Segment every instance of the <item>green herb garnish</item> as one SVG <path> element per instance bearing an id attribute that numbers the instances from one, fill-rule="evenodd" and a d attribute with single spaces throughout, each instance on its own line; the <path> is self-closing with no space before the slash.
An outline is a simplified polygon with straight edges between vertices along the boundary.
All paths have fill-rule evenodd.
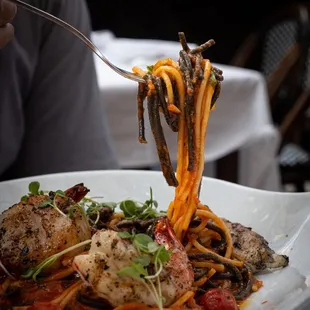
<path id="1" fill-rule="evenodd" d="M 135 258 L 135 262 L 140 264 L 144 267 L 145 267 L 149 266 L 151 262 L 151 258 L 150 255 L 144 254 Z"/>
<path id="2" fill-rule="evenodd" d="M 157 211 L 158 203 L 157 201 L 153 199 L 153 195 L 152 188 L 150 188 L 150 199 L 147 200 L 143 203 L 131 200 L 125 200 L 120 203 L 120 209 L 123 211 L 125 218 L 130 219 L 139 219 L 143 220 L 155 218 L 161 215 L 160 212 Z"/>
<path id="3" fill-rule="evenodd" d="M 66 192 L 60 191 L 62 190 L 57 190 L 55 193 L 55 195 L 65 198 L 67 197 L 65 193 Z"/>
<path id="4" fill-rule="evenodd" d="M 51 266 L 62 256 L 80 247 L 85 246 L 91 243 L 92 240 L 87 240 L 66 249 L 61 252 L 58 253 L 47 258 L 39 264 L 39 265 L 32 269 L 29 269 L 22 277 L 27 279 L 31 278 L 35 281 L 37 281 L 37 276 L 45 269 L 46 269 Z"/>
<path id="5" fill-rule="evenodd" d="M 209 82 L 214 88 L 218 82 L 216 78 L 213 70 L 211 70 L 211 73 Z"/>
<path id="6" fill-rule="evenodd" d="M 126 275 L 138 280 L 144 279 L 140 277 L 142 276 L 144 277 L 148 275 L 148 273 L 147 271 L 141 263 L 136 262 L 132 262 L 130 266 L 126 267 L 125 267 L 119 271 L 118 272 L 119 275 Z"/>
<path id="7" fill-rule="evenodd" d="M 139 219 L 143 220 L 155 218 L 163 214 L 164 212 L 155 210 L 158 208 L 158 201 L 154 200 L 153 195 L 152 188 L 150 188 L 150 198 L 144 202 L 144 203 L 128 199 L 118 203 L 112 202 L 99 202 L 93 199 L 85 196 L 79 204 L 83 207 L 88 217 L 96 215 L 95 225 L 99 222 L 100 218 L 100 210 L 103 208 L 110 208 L 113 213 L 118 206 L 123 212 L 126 219 Z M 101 196 L 96 198 L 102 198 Z"/>
<path id="8" fill-rule="evenodd" d="M 152 73 L 154 69 L 154 65 L 148 65 L 150 66 L 146 66 L 147 70 L 148 73 L 151 74 L 152 74 Z"/>
<path id="9" fill-rule="evenodd" d="M 135 247 L 138 251 L 139 252 L 143 252 L 149 254 L 151 254 L 151 252 L 149 252 L 148 245 L 151 243 L 153 243 L 153 241 L 151 237 L 145 234 L 140 233 L 135 235 L 134 236 L 132 240 L 132 241 Z"/>
<path id="10" fill-rule="evenodd" d="M 39 182 L 35 181 L 33 183 L 32 181 L 29 185 L 29 192 L 34 195 L 38 195 L 39 194 L 40 184 Z"/>
<path id="11" fill-rule="evenodd" d="M 39 206 L 40 208 L 44 208 L 51 207 L 53 208 L 63 216 L 66 217 L 66 214 L 61 211 L 58 207 L 57 204 L 56 199 L 59 195 L 59 197 L 67 198 L 64 192 L 60 190 L 58 190 L 54 193 L 54 197 L 53 200 L 49 198 L 41 203 Z"/>
<path id="12" fill-rule="evenodd" d="M 53 205 L 53 201 L 50 199 L 48 199 L 46 200 L 39 205 L 40 208 L 53 207 L 54 207 Z"/>
<path id="13" fill-rule="evenodd" d="M 25 195 L 21 197 L 21 201 L 26 202 L 28 201 L 29 197 L 28 195 Z"/>
<path id="14" fill-rule="evenodd" d="M 44 191 L 40 190 L 40 183 L 37 181 L 33 181 L 35 182 L 31 182 L 28 186 L 29 193 L 28 194 L 21 197 L 21 201 L 26 202 L 28 201 L 29 197 L 29 196 L 34 195 L 43 195 L 45 194 Z"/>
<path id="15" fill-rule="evenodd" d="M 84 197 L 80 203 L 79 205 L 81 205 L 85 211 L 86 215 L 89 217 L 93 215 L 96 215 L 96 219 L 94 222 L 95 225 L 99 222 L 100 218 L 100 210 L 103 208 L 108 208 L 112 210 L 113 213 L 116 207 L 117 207 L 117 203 L 111 202 L 99 202 L 93 199 L 88 197 Z M 96 197 L 99 198 L 103 198 L 101 197 Z"/>
<path id="16" fill-rule="evenodd" d="M 131 240 L 137 251 L 139 255 L 135 259 L 130 265 L 118 271 L 118 275 L 128 276 L 142 283 L 148 290 L 153 297 L 159 309 L 163 309 L 163 301 L 164 299 L 161 292 L 160 273 L 162 272 L 164 264 L 170 260 L 170 252 L 165 249 L 164 245 L 159 245 L 157 242 L 153 241 L 151 237 L 145 234 L 136 234 L 132 235 L 127 232 L 119 232 L 118 235 L 122 238 Z M 149 274 L 148 268 L 152 266 L 154 270 L 154 274 Z"/>
<path id="17" fill-rule="evenodd" d="M 92 199 L 84 197 L 85 200 L 84 203 L 86 202 L 90 203 L 89 202 L 91 203 L 89 204 L 86 203 L 86 211 L 87 215 L 92 215 L 96 213 L 101 209 L 104 208 L 108 208 L 112 210 L 114 213 L 114 211 L 117 206 L 117 204 L 112 202 L 102 202 L 104 203 L 97 202 Z"/>
<path id="18" fill-rule="evenodd" d="M 78 204 L 71 205 L 68 209 L 68 215 L 71 220 L 74 216 L 74 214 L 75 210 L 79 209 L 80 210 L 82 214 L 86 216 L 86 213 L 83 206 L 81 204 L 77 203 Z"/>
<path id="19" fill-rule="evenodd" d="M 118 232 L 118 235 L 123 239 L 132 239 L 133 237 L 129 232 L 123 231 L 125 232 Z"/>
<path id="20" fill-rule="evenodd" d="M 143 203 L 149 207 L 159 208 L 158 207 L 158 203 L 157 201 L 153 199 L 153 191 L 151 187 L 150 188 L 150 199 L 144 202 L 146 203 Z"/>

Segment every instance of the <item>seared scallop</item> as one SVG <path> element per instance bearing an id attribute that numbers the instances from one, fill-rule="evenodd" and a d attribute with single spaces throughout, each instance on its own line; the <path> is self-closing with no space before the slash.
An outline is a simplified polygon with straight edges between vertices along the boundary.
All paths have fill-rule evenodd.
<path id="1" fill-rule="evenodd" d="M 71 212 L 71 217 L 67 212 L 71 206 L 77 204 L 74 200 L 68 197 L 56 197 L 56 202 L 57 206 L 62 213 L 51 206 L 42 207 L 44 202 L 51 198 L 46 195 L 36 195 L 29 197 L 27 201 L 22 201 L 3 212 L 0 216 L 0 260 L 6 269 L 14 273 L 19 273 L 36 266 L 45 259 L 70 247 L 91 238 L 91 233 L 88 221 L 83 211 L 79 208 L 74 208 L 74 212 Z M 84 250 L 82 248 L 68 254 L 69 255 L 75 255 Z"/>

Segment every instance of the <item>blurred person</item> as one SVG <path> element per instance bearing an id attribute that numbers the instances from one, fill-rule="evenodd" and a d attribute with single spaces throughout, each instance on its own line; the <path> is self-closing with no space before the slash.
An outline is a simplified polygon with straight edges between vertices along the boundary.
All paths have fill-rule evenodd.
<path id="1" fill-rule="evenodd" d="M 16 6 L 5 0 L 0 0 L 0 179 L 5 180 L 20 177 L 59 172 L 104 169 L 113 169 L 118 167 L 111 139 L 103 106 L 100 98 L 92 52 L 77 38 L 60 27 L 30 12 L 20 9 L 16 13 Z M 48 12 L 68 22 L 88 36 L 91 30 L 89 16 L 84 0 L 27 0 L 28 3 Z"/>
<path id="2" fill-rule="evenodd" d="M 10 23 L 15 15 L 16 13 L 16 7 L 15 5 L 11 3 L 6 1 L 0 0 L 0 48 L 5 46 L 10 40 L 13 36 L 14 32 L 14 28 L 13 27 Z"/>

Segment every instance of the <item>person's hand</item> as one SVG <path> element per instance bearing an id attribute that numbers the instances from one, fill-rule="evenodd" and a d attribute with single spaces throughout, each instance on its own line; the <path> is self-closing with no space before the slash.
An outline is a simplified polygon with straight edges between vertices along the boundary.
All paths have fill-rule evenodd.
<path id="1" fill-rule="evenodd" d="M 14 17 L 16 13 L 17 8 L 16 5 L 8 1 L 4 0 L 0 0 L 0 49 L 3 47 L 10 41 L 14 34 L 14 29 L 12 25 L 10 23 Z"/>

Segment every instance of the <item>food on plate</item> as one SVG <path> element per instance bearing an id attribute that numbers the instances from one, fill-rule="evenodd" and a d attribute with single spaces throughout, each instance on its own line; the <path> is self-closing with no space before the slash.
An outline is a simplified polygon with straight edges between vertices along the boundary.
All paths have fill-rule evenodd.
<path id="1" fill-rule="evenodd" d="M 238 308 L 235 302 L 234 303 L 234 298 L 232 294 L 227 290 L 220 288 L 214 288 L 216 289 L 211 289 L 209 290 L 200 297 L 200 302 L 203 307 L 208 310 L 215 310 L 219 309 L 224 310 L 238 310 Z"/>
<path id="2" fill-rule="evenodd" d="M 3 212 L 0 216 L 0 254 L 1 262 L 7 270 L 17 273 L 33 268 L 45 259 L 53 255 L 90 238 L 91 234 L 90 226 L 87 219 L 81 209 L 75 206 L 81 200 L 81 196 L 76 194 L 81 191 L 85 197 L 88 191 L 83 185 L 78 185 L 64 193 L 49 193 L 37 192 L 34 185 L 34 191 L 35 195 L 25 196 L 22 201 Z M 78 249 L 67 254 L 74 255 L 78 253 L 82 249 Z M 65 216 L 71 211 L 72 216 Z"/>
<path id="3" fill-rule="evenodd" d="M 139 251 L 133 244 L 130 239 L 124 238 L 113 230 L 98 231 L 93 237 L 91 247 L 88 254 L 78 255 L 73 261 L 73 266 L 81 276 L 85 282 L 89 284 L 99 297 L 109 301 L 110 304 L 115 307 L 133 301 L 156 306 L 156 299 L 145 287 L 145 283 L 139 281 L 135 281 L 129 276 L 120 276 L 119 271 L 127 267 L 140 256 Z M 192 266 L 182 244 L 177 240 L 173 231 L 168 222 L 167 218 L 159 218 L 154 224 L 154 239 L 146 235 L 138 234 L 134 237 L 148 239 L 150 243 L 156 241 L 155 247 L 163 245 L 170 253 L 170 260 L 158 268 L 157 272 L 162 268 L 159 279 L 161 288 L 161 295 L 164 300 L 164 306 L 169 306 L 179 297 L 191 290 L 194 279 L 194 274 Z M 156 263 L 153 268 L 157 268 Z"/>
<path id="4" fill-rule="evenodd" d="M 245 227 L 239 223 L 232 223 L 228 220 L 224 220 L 225 223 L 229 230 L 231 234 L 234 248 L 235 255 L 239 257 L 246 262 L 251 268 L 254 273 L 268 269 L 276 269 L 284 267 L 288 265 L 289 260 L 287 256 L 283 255 L 276 254 L 269 246 L 267 241 L 261 236 L 248 227 Z"/>
<path id="5" fill-rule="evenodd" d="M 175 196 L 168 209 L 168 216 L 178 238 L 182 240 L 187 232 L 191 218 L 195 216 L 208 218 L 202 214 L 210 210 L 199 210 L 199 198 L 200 184 L 204 167 L 204 156 L 205 144 L 208 122 L 211 110 L 214 109 L 221 90 L 222 71 L 212 65 L 208 59 L 203 59 L 202 53 L 215 44 L 214 40 L 210 40 L 202 45 L 191 50 L 186 41 L 184 33 L 179 33 L 179 39 L 182 46 L 178 63 L 170 58 L 158 61 L 154 66 L 148 67 L 148 72 L 136 67 L 132 68 L 134 72 L 144 78 L 147 83 L 140 83 L 138 91 L 138 109 L 139 139 L 140 143 L 146 143 L 144 131 L 143 102 L 147 96 L 148 112 L 151 126 L 162 170 L 168 184 L 176 187 Z M 178 151 L 176 175 L 172 166 L 159 115 L 160 109 L 163 113 L 166 121 L 172 130 L 178 132 Z M 227 258 L 231 256 L 232 249 L 229 238 L 229 243 L 226 254 Z M 222 222 L 220 226 L 224 227 Z"/>
<path id="6" fill-rule="evenodd" d="M 175 195 L 169 206 L 160 206 L 168 211 L 160 211 L 150 188 L 149 200 L 142 202 L 128 199 L 117 203 L 87 196 L 89 190 L 81 183 L 65 191 L 59 190 L 47 192 L 41 190 L 38 182 L 29 183 L 29 193 L 17 204 L 0 215 L 0 308 L 20 310 L 71 309 L 93 309 L 138 310 L 157 309 L 184 310 L 188 309 L 207 310 L 236 310 L 240 304 L 264 284 L 253 275 L 260 271 L 288 266 L 288 257 L 273 253 L 265 239 L 246 227 L 219 217 L 206 205 L 199 200 L 204 162 L 204 153 L 206 133 L 210 113 L 214 108 L 221 89 L 222 72 L 213 66 L 208 59 L 203 59 L 202 53 L 215 43 L 211 40 L 192 50 L 188 47 L 184 34 L 180 32 L 179 37 L 182 47 L 179 60 L 166 59 L 158 61 L 154 66 L 149 66 L 146 71 L 136 67 L 132 70 L 147 82 L 139 84 L 138 95 L 139 142 L 145 143 L 144 112 L 143 102 L 147 98 L 149 118 L 163 174 L 168 184 L 175 187 Z M 178 133 L 178 153 L 176 174 L 173 169 L 161 122 L 161 112 L 171 130 Z"/>
<path id="7" fill-rule="evenodd" d="M 182 241 L 178 239 L 166 213 L 157 210 L 158 205 L 150 190 L 150 199 L 144 202 L 125 200 L 118 203 L 98 201 L 87 196 L 74 201 L 71 194 L 73 189 L 83 189 L 84 194 L 88 192 L 82 183 L 64 192 L 60 191 L 52 192 L 45 195 L 40 191 L 22 198 L 22 202 L 5 211 L 1 216 L 20 205 L 24 205 L 26 209 L 18 209 L 21 214 L 33 213 L 38 223 L 46 218 L 46 212 L 57 212 L 57 225 L 72 221 L 74 213 L 80 219 L 80 224 L 75 226 L 76 236 L 83 231 L 82 237 L 69 244 L 66 237 L 67 225 L 55 230 L 60 249 L 52 251 L 50 256 L 41 254 L 34 263 L 26 268 L 21 260 L 14 260 L 15 250 L 11 254 L 13 265 L 7 262 L 11 249 L 5 244 L 7 252 L 4 256 L 1 251 L 0 292 L 0 305 L 6 309 L 26 309 L 30 310 L 43 309 L 172 309 L 207 309 L 224 310 L 238 309 L 238 305 L 263 284 L 256 280 L 253 273 L 275 267 L 285 267 L 289 260 L 284 256 L 277 255 L 267 246 L 267 242 L 261 236 L 237 223 L 232 223 L 214 216 L 202 225 L 201 217 L 193 217 L 190 222 L 188 233 Z M 278 265 L 269 265 L 267 256 L 262 255 L 261 259 L 266 264 L 255 265 L 256 261 L 247 253 L 246 241 L 236 245 L 237 240 L 246 240 L 257 241 L 251 252 L 267 251 L 268 255 L 277 257 Z M 231 258 L 224 257 L 228 246 L 226 233 L 217 223 L 224 223 L 232 235 L 233 253 Z M 42 247 L 40 242 L 32 244 L 31 237 L 26 244 L 29 248 L 28 257 L 34 257 Z M 63 199 L 57 205 L 58 211 L 51 202 L 58 195 Z M 36 230 L 33 236 L 40 239 L 43 230 Z M 238 246 L 239 251 L 235 258 L 234 251 Z M 238 239 L 234 239 L 237 227 Z M 50 227 L 56 224 L 50 221 Z M 32 182 L 29 187 L 34 187 Z M 204 230 L 198 230 L 204 226 Z"/>

